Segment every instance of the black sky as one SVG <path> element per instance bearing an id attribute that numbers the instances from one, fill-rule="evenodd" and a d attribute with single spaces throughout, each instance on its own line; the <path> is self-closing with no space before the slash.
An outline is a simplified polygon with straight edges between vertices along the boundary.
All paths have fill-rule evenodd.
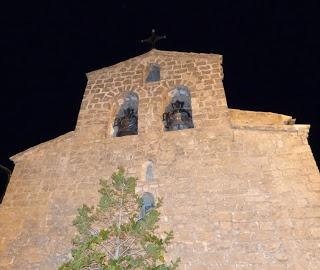
<path id="1" fill-rule="evenodd" d="M 320 83 L 319 68 L 320 52 L 320 21 L 319 17 L 320 5 L 315 1 L 216 1 L 212 0 L 205 3 L 198 1 L 172 1 L 168 2 L 164 1 L 105 1 L 102 5 L 92 1 L 65 1 L 61 5 L 56 1 L 44 1 L 37 3 L 28 1 L 2 4 L 0 11 L 0 26 L 1 34 L 0 47 L 1 59 L 0 116 L 0 163 L 12 169 L 13 165 L 7 158 L 30 147 L 56 137 L 74 129 L 82 97 L 86 84 L 85 72 L 108 66 L 146 52 L 149 48 L 139 41 L 149 35 L 152 28 L 156 29 L 159 34 L 166 34 L 168 39 L 159 42 L 158 48 L 162 50 L 213 53 L 222 54 L 225 77 L 224 82 L 229 107 L 260 111 L 268 111 L 291 115 L 300 123 L 312 124 L 309 141 L 319 166 L 320 164 L 320 125 L 319 121 L 320 109 L 320 102 L 318 90 Z M 4 177 L 1 178 L 0 194 L 4 187 Z"/>

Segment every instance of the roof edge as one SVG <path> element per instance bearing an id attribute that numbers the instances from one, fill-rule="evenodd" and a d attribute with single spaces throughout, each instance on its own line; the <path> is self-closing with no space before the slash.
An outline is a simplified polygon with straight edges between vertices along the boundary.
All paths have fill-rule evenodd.
<path id="1" fill-rule="evenodd" d="M 25 156 L 36 151 L 49 144 L 53 144 L 51 143 L 62 141 L 66 139 L 70 138 L 74 136 L 75 131 L 71 131 L 69 132 L 64 134 L 45 142 L 38 144 L 27 149 L 14 155 L 9 158 L 11 160 L 15 163 L 17 162 Z"/>
<path id="2" fill-rule="evenodd" d="M 165 51 L 154 49 L 151 50 L 143 54 L 127 59 L 115 64 L 92 71 L 86 73 L 86 75 L 88 79 L 103 72 L 108 70 L 109 69 L 122 65 L 124 62 L 137 60 L 137 59 L 142 57 L 146 57 L 150 55 L 161 55 L 168 56 L 177 55 L 177 54 L 182 57 L 200 57 L 206 58 L 210 57 L 214 58 L 219 57 L 217 58 L 222 58 L 222 55 L 218 54 L 210 53 L 199 53 L 189 52 L 169 51 Z"/>

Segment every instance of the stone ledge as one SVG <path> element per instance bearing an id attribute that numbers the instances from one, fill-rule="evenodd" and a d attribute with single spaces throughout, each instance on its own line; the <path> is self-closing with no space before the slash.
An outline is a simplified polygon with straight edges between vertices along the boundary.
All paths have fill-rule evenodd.
<path id="1" fill-rule="evenodd" d="M 297 125 L 298 124 L 292 125 L 257 125 L 243 124 L 239 124 L 231 123 L 232 128 L 236 129 L 249 130 L 271 131 L 275 131 L 294 132 L 300 134 L 304 134 L 304 133 L 308 134 L 310 127 L 310 125 L 305 125 L 301 124 Z"/>
<path id="2" fill-rule="evenodd" d="M 242 125 L 242 124 L 247 125 L 292 125 L 296 122 L 295 121 L 291 116 L 280 114 L 269 112 L 249 111 L 245 110 L 233 109 L 229 109 L 229 115 L 230 119 L 233 124 Z"/>
<path id="3" fill-rule="evenodd" d="M 237 129 L 248 130 L 271 131 L 293 132 L 303 136 L 307 139 L 309 133 L 310 125 L 302 124 L 295 124 L 295 120 L 291 116 L 269 112 L 260 112 L 250 111 L 235 109 L 229 109 L 229 117 L 230 123 L 232 128 Z"/>

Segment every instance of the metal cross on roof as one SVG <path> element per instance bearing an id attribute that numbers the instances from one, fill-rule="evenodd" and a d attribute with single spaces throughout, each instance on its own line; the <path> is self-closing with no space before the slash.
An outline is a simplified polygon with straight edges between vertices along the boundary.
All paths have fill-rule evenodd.
<path id="1" fill-rule="evenodd" d="M 152 31 L 151 36 L 146 39 L 140 41 L 143 43 L 147 43 L 151 44 L 151 47 L 152 49 L 155 48 L 156 42 L 157 42 L 162 39 L 166 39 L 166 36 L 165 35 L 161 36 L 156 35 L 155 33 L 155 29 L 152 29 Z"/>

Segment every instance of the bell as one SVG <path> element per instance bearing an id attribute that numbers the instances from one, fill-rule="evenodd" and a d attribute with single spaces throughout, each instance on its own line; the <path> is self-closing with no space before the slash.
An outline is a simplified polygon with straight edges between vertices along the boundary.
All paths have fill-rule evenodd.
<path id="1" fill-rule="evenodd" d="M 175 124 L 181 124 L 183 123 L 182 119 L 182 115 L 180 111 L 176 112 L 175 111 L 173 116 Z"/>
<path id="2" fill-rule="evenodd" d="M 138 124 L 138 119 L 134 111 L 134 109 L 130 108 L 126 108 L 128 109 L 124 110 L 124 116 L 120 117 L 117 117 L 114 122 L 114 128 L 117 128 L 117 131 L 116 136 L 119 137 L 129 135 L 135 135 L 137 134 Z"/>

